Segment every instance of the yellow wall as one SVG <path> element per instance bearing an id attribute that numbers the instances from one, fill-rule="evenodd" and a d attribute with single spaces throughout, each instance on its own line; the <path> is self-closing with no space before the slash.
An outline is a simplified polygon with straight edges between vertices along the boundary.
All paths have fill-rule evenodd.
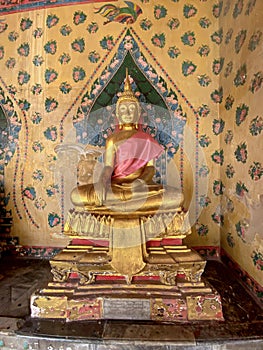
<path id="1" fill-rule="evenodd" d="M 220 55 L 225 58 L 225 68 L 232 62 L 233 66 L 232 71 L 227 74 L 225 70 L 220 76 L 220 84 L 224 91 L 224 98 L 219 111 L 221 117 L 225 122 L 225 129 L 221 136 L 220 142 L 225 154 L 225 159 L 220 176 L 225 187 L 225 191 L 222 197 L 222 206 L 225 213 L 225 223 L 221 231 L 221 244 L 223 248 L 236 262 L 262 285 L 263 281 L 262 272 L 263 260 L 263 236 L 261 216 L 263 212 L 262 199 L 263 188 L 262 177 L 262 151 L 263 147 L 261 129 L 262 131 L 262 91 L 261 87 L 263 78 L 262 65 L 262 28 L 263 2 L 257 1 L 255 7 L 248 8 L 249 2 L 252 6 L 253 1 L 237 1 L 236 4 L 240 3 L 239 7 L 233 3 L 223 18 L 219 22 L 226 36 L 232 32 L 232 37 L 225 41 L 220 48 Z M 226 107 L 226 102 L 229 95 L 233 100 L 232 107 Z M 258 176 L 253 176 L 252 168 L 256 163 L 258 167 Z M 225 137 L 229 130 L 233 137 L 226 143 Z M 228 171 L 228 164 L 234 169 L 232 177 Z M 246 148 L 247 155 L 242 151 L 242 147 Z M 241 70 L 245 65 L 246 71 Z M 239 115 L 243 109 L 243 115 Z M 241 145 L 241 155 L 239 151 Z"/>
<path id="2" fill-rule="evenodd" d="M 259 283 L 261 276 L 251 257 L 252 248 L 238 237 L 234 224 L 240 220 L 238 210 L 243 204 L 235 194 L 235 185 L 239 180 L 245 183 L 253 200 L 257 200 L 257 194 L 261 192 L 262 180 L 253 181 L 247 171 L 254 161 L 259 161 L 259 136 L 252 136 L 248 131 L 250 123 L 259 113 L 261 89 L 253 94 L 248 88 L 255 73 L 260 72 L 259 45 L 252 51 L 248 49 L 248 43 L 253 33 L 260 29 L 260 14 L 263 4 L 258 0 L 250 14 L 245 14 L 247 6 L 254 1 L 245 0 L 241 15 L 232 15 L 236 4 L 231 1 L 171 1 L 161 2 L 153 0 L 137 2 L 143 11 L 133 24 L 128 25 L 112 21 L 104 26 L 105 18 L 93 11 L 104 3 L 75 5 L 42 9 L 5 15 L 1 18 L 8 27 L 0 33 L 1 46 L 5 49 L 0 62 L 2 79 L 0 83 L 6 97 L 10 98 L 22 124 L 15 153 L 5 169 L 6 194 L 10 194 L 9 206 L 14 216 L 13 234 L 19 235 L 21 244 L 41 246 L 64 246 L 67 241 L 62 235 L 61 222 L 51 227 L 48 217 L 55 214 L 61 219 L 60 199 L 67 193 L 48 194 L 47 189 L 56 192 L 56 177 L 53 172 L 56 167 L 54 147 L 62 141 L 75 142 L 73 122 L 84 94 L 91 89 L 93 83 L 109 64 L 116 53 L 129 28 L 146 60 L 176 94 L 184 112 L 187 116 L 184 144 L 184 188 L 188 202 L 191 206 L 192 224 L 197 212 L 201 211 L 192 234 L 187 243 L 196 246 L 220 246 L 220 230 L 222 230 L 222 247 L 246 270 L 245 261 L 249 260 L 249 272 Z M 249 154 L 246 164 L 238 162 L 234 154 L 236 147 L 243 141 L 247 141 Z M 247 80 L 243 86 L 236 87 L 232 81 L 242 63 L 247 63 Z M 249 114 L 245 122 L 237 126 L 235 120 L 235 110 L 242 103 L 249 105 Z M 235 38 L 242 29 L 247 30 L 245 42 L 239 53 L 235 53 Z M 72 76 L 73 67 L 82 67 L 86 74 L 85 79 L 75 82 Z M 55 111 L 47 112 L 45 108 L 46 98 L 53 98 L 59 103 Z M 54 83 L 45 81 L 46 69 L 54 69 L 58 75 Z M 85 49 L 80 53 L 72 48 L 73 40 L 85 40 Z M 18 84 L 18 73 L 25 70 L 30 76 L 29 83 Z M 53 141 L 46 137 L 44 132 L 53 126 L 57 131 L 57 138 Z M 56 41 L 57 49 L 52 55 L 45 50 L 45 45 L 51 41 Z M 114 45 L 106 50 L 100 42 L 108 36 L 112 36 Z M 36 195 L 33 201 L 25 196 L 23 190 L 27 187 L 33 187 Z M 74 13 L 82 11 L 86 17 L 82 24 L 73 21 Z M 60 84 L 66 81 L 72 88 L 68 95 L 60 92 Z M 165 35 L 165 43 L 159 47 L 154 44 L 153 36 Z M 232 179 L 225 175 L 227 164 L 232 164 L 236 172 Z M 189 44 L 182 38 L 186 32 L 193 32 L 195 41 Z M 232 108 L 226 111 L 225 102 L 228 95 L 233 95 L 234 101 Z M 17 102 L 26 99 L 31 106 L 22 112 Z M 229 145 L 224 140 L 227 130 L 232 130 L 234 137 Z M 192 74 L 183 71 L 184 62 L 194 64 Z M 222 102 L 216 102 L 216 91 L 223 86 Z M 44 149 L 40 152 L 31 149 L 34 142 L 40 142 Z M 233 71 L 225 79 L 227 64 L 233 60 Z M 70 56 L 70 62 L 61 64 L 59 59 L 64 53 Z M 70 27 L 69 35 L 63 36 L 60 29 L 64 24 Z M 43 57 L 43 63 L 39 66 L 32 63 L 36 55 Z M 46 20 L 53 15 L 59 23 L 51 27 Z M 233 34 L 229 44 L 225 44 L 227 31 L 233 28 Z M 99 58 L 96 63 L 90 61 L 89 54 L 95 51 Z M 234 212 L 227 214 L 225 205 L 232 206 L 228 199 L 233 200 Z M 33 22 L 28 29 L 20 28 L 26 18 Z M 216 159 L 219 151 L 225 153 L 221 166 Z M 24 44 L 29 44 L 29 56 L 21 54 Z M 38 83 L 43 88 L 40 94 L 34 93 L 32 89 Z M 94 33 L 86 30 L 94 21 L 98 28 Z M 12 69 L 6 62 L 11 58 L 15 58 L 15 65 Z M 225 123 L 222 133 L 218 128 L 220 117 Z M 42 117 L 39 123 L 32 122 L 37 112 Z M 44 32 L 38 38 L 34 33 L 38 27 Z M 179 49 L 178 57 L 172 56 L 171 49 Z M 201 107 L 206 107 L 210 113 L 201 115 Z M 179 25 L 172 27 L 170 22 L 179 19 Z M 16 89 L 15 95 L 10 95 L 10 85 Z M 124 2 L 118 0 L 114 5 L 124 7 Z M 220 180 L 226 189 L 220 194 Z M 229 236 L 234 240 L 234 246 L 229 246 Z M 36 174 L 36 169 L 43 175 L 42 181 Z M 69 162 L 67 166 L 68 171 L 75 171 Z M 222 68 L 217 68 L 221 58 L 224 62 Z M 14 40 L 14 34 L 10 37 L 11 32 L 18 33 L 18 38 Z M 222 213 L 225 223 L 218 221 Z M 196 150 L 198 154 L 198 168 L 196 162 Z M 198 197 L 188 195 L 193 191 Z M 198 201 L 204 203 L 196 207 Z"/>

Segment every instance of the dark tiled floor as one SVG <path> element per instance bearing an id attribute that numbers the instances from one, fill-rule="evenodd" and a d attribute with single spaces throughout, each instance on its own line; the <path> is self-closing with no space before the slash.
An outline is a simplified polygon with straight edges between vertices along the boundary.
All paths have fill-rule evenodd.
<path id="1" fill-rule="evenodd" d="M 250 295 L 240 283 L 232 272 L 219 261 L 208 261 L 203 277 L 218 290 L 221 296 L 225 321 L 205 321 L 186 323 L 168 323 L 121 321 L 74 322 L 68 323 L 58 321 L 38 320 L 30 318 L 29 299 L 32 292 L 39 288 L 46 286 L 47 282 L 51 280 L 50 268 L 47 260 L 37 260 L 9 257 L 3 257 L 0 261 L 0 320 L 5 322 L 16 319 L 17 323 L 14 332 L 17 336 L 32 337 L 40 337 L 83 341 L 88 339 L 97 342 L 113 341 L 107 349 L 115 349 L 113 342 L 128 342 L 123 348 L 120 344 L 116 349 L 132 349 L 127 344 L 138 342 L 152 343 L 150 349 L 161 349 L 161 344 L 185 344 L 185 349 L 192 349 L 192 345 L 202 349 L 219 349 L 217 344 L 233 344 L 234 349 L 263 349 L 263 309 Z M 104 349 L 103 347 L 85 348 L 86 349 Z M 71 349 L 82 349 L 82 347 L 67 347 Z M 224 349 L 233 349 L 231 347 L 225 345 Z M 47 346 L 35 349 L 49 349 Z M 164 349 L 176 349 L 171 346 Z M 0 323 L 0 332 L 3 327 Z M 145 347 L 138 347 L 139 350 Z M 13 329 L 12 325 L 8 328 Z"/>

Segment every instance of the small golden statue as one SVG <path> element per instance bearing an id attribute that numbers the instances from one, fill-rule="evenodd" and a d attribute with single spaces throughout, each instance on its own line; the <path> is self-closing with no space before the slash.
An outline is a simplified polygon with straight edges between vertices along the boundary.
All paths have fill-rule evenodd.
<path id="1" fill-rule="evenodd" d="M 73 320 L 111 318 L 124 318 L 162 320 L 166 321 L 204 319 L 222 319 L 220 297 L 202 282 L 201 278 L 206 262 L 195 252 L 184 245 L 182 241 L 191 231 L 188 219 L 188 213 L 183 208 L 183 195 L 180 189 L 155 183 L 153 179 L 155 172 L 154 162 L 165 150 L 151 136 L 141 131 L 139 126 L 140 112 L 140 105 L 131 88 L 127 70 L 124 89 L 116 104 L 116 114 L 119 123 L 116 131 L 107 139 L 104 156 L 104 166 L 97 181 L 84 183 L 86 171 L 82 168 L 87 158 L 82 156 L 79 177 L 81 183 L 71 191 L 71 201 L 74 206 L 70 211 L 65 226 L 65 233 L 72 238 L 71 243 L 51 261 L 53 281 L 47 290 L 43 290 L 41 295 L 32 297 L 32 317 L 59 318 Z M 198 314 L 197 310 L 203 302 L 206 308 Z M 91 156 L 98 153 L 93 149 Z M 130 310 L 127 305 L 132 305 Z"/>

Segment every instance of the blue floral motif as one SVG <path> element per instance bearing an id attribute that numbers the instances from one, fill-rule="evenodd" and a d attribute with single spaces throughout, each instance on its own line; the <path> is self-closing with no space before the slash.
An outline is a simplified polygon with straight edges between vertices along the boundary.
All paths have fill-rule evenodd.
<path id="1" fill-rule="evenodd" d="M 47 84 L 49 84 L 53 82 L 57 79 L 58 75 L 58 73 L 53 69 L 46 69 L 45 74 L 45 80 Z"/>
<path id="2" fill-rule="evenodd" d="M 223 30 L 221 27 L 218 31 L 214 32 L 211 36 L 211 40 L 218 45 L 220 45 L 222 41 L 223 37 Z"/>
<path id="3" fill-rule="evenodd" d="M 33 35 L 35 39 L 40 38 L 42 37 L 44 32 L 42 28 L 36 28 L 33 33 Z"/>
<path id="4" fill-rule="evenodd" d="M 50 15 L 47 16 L 46 22 L 46 26 L 49 28 L 53 27 L 57 25 L 59 21 L 59 18 L 55 15 L 50 14 Z"/>
<path id="5" fill-rule="evenodd" d="M 159 34 L 155 34 L 151 39 L 152 44 L 157 47 L 162 48 L 165 46 L 165 39 L 166 41 L 165 34 L 163 33 Z"/>
<path id="6" fill-rule="evenodd" d="M 215 119 L 214 118 L 212 127 L 213 129 L 213 133 L 216 135 L 218 135 L 223 132 L 225 124 L 225 121 L 224 120 L 220 118 L 221 119 Z"/>
<path id="7" fill-rule="evenodd" d="M 204 195 L 201 195 L 199 198 L 199 206 L 203 208 L 208 206 L 211 202 L 211 200 L 208 196 Z"/>
<path id="8" fill-rule="evenodd" d="M 245 220 L 241 221 L 240 221 L 235 224 L 236 230 L 238 237 L 240 237 L 243 242 L 246 243 L 246 236 L 245 238 L 246 234 L 247 224 Z"/>
<path id="9" fill-rule="evenodd" d="M 44 177 L 43 173 L 41 169 L 36 169 L 33 173 L 32 177 L 34 181 L 35 180 L 38 181 L 42 181 Z"/>
<path id="10" fill-rule="evenodd" d="M 243 0 L 237 0 L 237 1 L 234 7 L 233 12 L 233 17 L 235 20 L 238 16 L 239 15 L 240 15 L 243 9 L 244 4 Z"/>
<path id="11" fill-rule="evenodd" d="M 199 176 L 204 178 L 207 177 L 210 171 L 207 165 L 203 164 L 199 169 L 199 173 L 198 171 Z"/>
<path id="12" fill-rule="evenodd" d="M 13 31 L 9 33 L 8 37 L 9 41 L 14 42 L 18 39 L 19 35 L 17 32 Z"/>
<path id="13" fill-rule="evenodd" d="M 55 126 L 50 126 L 52 127 L 48 127 L 44 132 L 44 136 L 47 137 L 45 138 L 53 142 L 55 142 L 57 139 L 58 134 L 57 133 L 57 127 Z"/>
<path id="14" fill-rule="evenodd" d="M 43 151 L 44 149 L 44 145 L 39 141 L 34 141 L 32 145 L 32 148 L 34 152 L 39 152 L 39 153 Z"/>
<path id="15" fill-rule="evenodd" d="M 197 67 L 192 61 L 186 60 L 188 61 L 183 61 L 182 66 L 182 72 L 184 76 L 188 76 L 193 74 L 195 71 Z"/>
<path id="16" fill-rule="evenodd" d="M 54 212 L 52 212 L 48 214 L 48 223 L 51 228 L 58 226 L 60 224 L 61 220 L 60 216 L 56 213 Z"/>
<path id="17" fill-rule="evenodd" d="M 247 31 L 245 30 L 241 30 L 238 34 L 235 39 L 235 52 L 238 54 L 240 51 L 245 41 L 246 37 L 246 35 Z"/>
<path id="18" fill-rule="evenodd" d="M 197 12 L 197 8 L 191 4 L 185 4 L 183 8 L 183 13 L 185 18 L 187 18 L 187 19 L 195 16 Z"/>
<path id="19" fill-rule="evenodd" d="M 54 98 L 50 97 L 48 97 L 47 99 L 46 97 L 45 104 L 45 109 L 47 113 L 49 113 L 53 111 L 58 107 L 58 103 Z"/>
<path id="20" fill-rule="evenodd" d="M 234 101 L 234 97 L 230 95 L 226 97 L 225 104 L 225 108 L 226 110 L 230 110 L 232 108 Z"/>
<path id="21" fill-rule="evenodd" d="M 193 46 L 194 46 L 194 45 L 196 41 L 195 34 L 193 31 L 189 31 L 185 33 L 181 36 L 181 40 L 184 45 Z"/>
<path id="22" fill-rule="evenodd" d="M 224 63 L 224 58 L 222 57 L 219 59 L 215 59 L 213 62 L 213 64 L 212 69 L 214 74 L 217 75 L 220 73 L 223 67 Z"/>
<path id="23" fill-rule="evenodd" d="M 252 180 L 256 181 L 260 180 L 263 174 L 263 168 L 260 162 L 254 161 L 252 165 L 249 167 L 249 171 L 248 172 Z"/>
<path id="24" fill-rule="evenodd" d="M 213 221 L 220 226 L 223 226 L 224 224 L 224 215 L 219 211 L 214 212 L 211 216 Z"/>
<path id="25" fill-rule="evenodd" d="M 180 23 L 179 19 L 177 18 L 171 18 L 168 22 L 167 24 L 170 29 L 173 30 L 179 27 Z"/>
<path id="26" fill-rule="evenodd" d="M 260 135 L 262 130 L 263 130 L 263 118 L 259 116 L 257 116 L 257 117 L 252 120 L 251 120 L 249 128 L 249 130 L 252 136 L 256 136 Z"/>
<path id="27" fill-rule="evenodd" d="M 20 24 L 20 28 L 23 32 L 24 31 L 28 29 L 32 26 L 33 22 L 31 19 L 27 18 L 22 18 Z"/>
<path id="28" fill-rule="evenodd" d="M 36 192 L 35 188 L 31 186 L 27 186 L 23 191 L 23 196 L 33 201 L 36 197 Z"/>
<path id="29" fill-rule="evenodd" d="M 197 51 L 198 54 L 202 57 L 207 57 L 209 55 L 210 51 L 210 49 L 208 45 L 203 45 L 199 47 Z"/>
<path id="30" fill-rule="evenodd" d="M 225 41 L 226 46 L 228 43 L 229 45 L 230 40 L 231 41 L 233 33 L 233 28 L 230 28 L 226 34 Z"/>
<path id="31" fill-rule="evenodd" d="M 44 210 L 47 204 L 45 200 L 41 198 L 37 198 L 34 202 L 34 205 L 36 209 L 40 210 Z"/>
<path id="32" fill-rule="evenodd" d="M 87 30 L 90 34 L 93 34 L 97 32 L 99 28 L 97 23 L 96 22 L 92 22 L 88 25 Z"/>
<path id="33" fill-rule="evenodd" d="M 211 25 L 211 21 L 206 17 L 202 17 L 201 19 L 200 17 L 199 23 L 202 28 L 207 28 Z"/>
<path id="34" fill-rule="evenodd" d="M 207 75 L 205 74 L 200 75 L 198 77 L 198 81 L 199 85 L 203 87 L 207 87 L 211 82 L 211 78 Z"/>
<path id="35" fill-rule="evenodd" d="M 255 6 L 257 0 L 249 0 L 247 4 L 247 9 L 246 7 L 245 15 L 248 15 L 246 16 L 250 15 L 250 14 L 253 10 Z"/>
<path id="36" fill-rule="evenodd" d="M 46 188 L 46 192 L 48 196 L 48 197 L 52 197 L 59 193 L 59 186 L 56 184 L 52 184 L 50 185 Z"/>
<path id="37" fill-rule="evenodd" d="M 84 80 L 86 76 L 86 74 L 83 68 L 81 67 L 74 67 L 73 70 L 73 79 L 76 83 L 77 82 Z"/>
<path id="38" fill-rule="evenodd" d="M 212 160 L 217 164 L 222 165 L 224 161 L 224 151 L 222 150 L 216 150 L 211 156 Z"/>
<path id="39" fill-rule="evenodd" d="M 26 99 L 22 100 L 19 100 L 18 103 L 21 110 L 28 111 L 31 105 Z"/>
<path id="40" fill-rule="evenodd" d="M 203 147 L 207 147 L 211 144 L 211 140 L 210 137 L 205 134 L 204 135 L 200 135 L 199 142 L 200 146 Z"/>
<path id="41" fill-rule="evenodd" d="M 163 18 L 166 17 L 167 13 L 167 9 L 164 6 L 160 5 L 156 5 L 154 8 L 154 15 L 155 19 L 157 19 L 158 20 Z"/>
<path id="42" fill-rule="evenodd" d="M 72 90 L 72 86 L 68 83 L 66 82 L 62 82 L 60 85 L 59 90 L 60 88 L 60 90 L 63 94 L 67 94 Z"/>
<path id="43" fill-rule="evenodd" d="M 250 83 L 249 90 L 250 91 L 254 94 L 255 93 L 262 87 L 263 81 L 263 75 L 262 71 L 258 71 L 260 72 L 255 73 L 253 78 L 252 78 Z"/>
<path id="44" fill-rule="evenodd" d="M 246 186 L 243 182 L 240 181 L 236 183 L 235 191 L 237 196 L 242 197 L 244 197 L 245 194 L 249 192 L 247 187 Z"/>
<path id="45" fill-rule="evenodd" d="M 226 166 L 226 170 L 225 172 L 227 177 L 229 178 L 233 178 L 233 177 L 235 173 L 235 171 L 233 165 L 229 164 Z"/>
<path id="46" fill-rule="evenodd" d="M 23 85 L 28 83 L 30 79 L 30 74 L 28 72 L 24 71 L 19 71 L 18 76 L 18 83 L 19 85 Z"/>
<path id="47" fill-rule="evenodd" d="M 168 50 L 168 53 L 169 57 L 173 59 L 178 57 L 181 53 L 179 49 L 179 48 L 176 47 L 176 46 L 172 46 L 174 47 L 170 47 Z"/>
<path id="48" fill-rule="evenodd" d="M 59 58 L 60 65 L 61 64 L 65 64 L 69 63 L 69 62 L 71 59 L 69 54 L 65 53 L 63 53 Z"/>
<path id="49" fill-rule="evenodd" d="M 43 64 L 44 60 L 42 56 L 37 55 L 35 56 L 34 56 L 33 60 L 33 64 L 36 66 L 41 66 Z"/>
<path id="50" fill-rule="evenodd" d="M 100 46 L 103 48 L 101 49 L 110 50 L 114 47 L 114 43 L 113 36 L 107 35 L 109 36 L 105 36 L 100 42 Z"/>
<path id="51" fill-rule="evenodd" d="M 44 49 L 46 53 L 53 55 L 56 53 L 57 49 L 57 42 L 54 40 L 52 40 L 48 42 L 44 45 Z"/>
<path id="52" fill-rule="evenodd" d="M 43 86 L 42 88 L 41 84 L 36 84 L 32 86 L 31 91 L 33 95 L 40 95 L 42 93 L 43 89 Z"/>
<path id="53" fill-rule="evenodd" d="M 262 32 L 258 30 L 259 31 L 254 32 L 249 41 L 248 48 L 250 51 L 254 51 L 258 46 L 259 45 L 262 38 Z"/>
<path id="54" fill-rule="evenodd" d="M 6 62 L 6 64 L 5 64 L 8 69 L 13 69 L 15 67 L 16 63 L 16 62 L 15 58 L 11 58 L 11 56 Z"/>
<path id="55" fill-rule="evenodd" d="M 197 223 L 196 226 L 197 232 L 199 236 L 207 236 L 209 229 L 208 231 L 208 226 L 203 224 Z"/>
<path id="56" fill-rule="evenodd" d="M 94 50 L 95 51 L 91 51 L 88 56 L 89 61 L 93 63 L 97 63 L 100 59 L 100 54 Z"/>
<path id="57" fill-rule="evenodd" d="M 211 94 L 211 96 L 210 94 L 212 101 L 213 99 L 213 102 L 217 103 L 221 103 L 223 98 L 223 87 L 219 87 L 219 89 L 214 90 Z"/>
<path id="58" fill-rule="evenodd" d="M 233 139 L 233 131 L 231 130 L 227 130 L 226 134 L 225 135 L 224 140 L 226 144 L 231 144 L 231 143 Z"/>
<path id="59" fill-rule="evenodd" d="M 226 77 L 226 78 L 231 74 L 233 67 L 233 63 L 231 60 L 227 65 L 224 72 L 224 77 Z"/>
<path id="60" fill-rule="evenodd" d="M 235 153 L 236 160 L 243 163 L 246 163 L 247 159 L 247 154 L 248 154 L 247 150 L 247 146 L 245 142 L 243 142 L 239 145 L 238 145 L 236 149 L 234 155 Z"/>
<path id="61" fill-rule="evenodd" d="M 17 50 L 18 54 L 21 56 L 27 57 L 28 56 L 30 52 L 30 48 L 28 43 L 24 43 L 20 45 Z"/>
<path id="62" fill-rule="evenodd" d="M 42 117 L 40 113 L 39 112 L 35 112 L 35 114 L 34 112 L 31 118 L 32 123 L 35 124 L 40 124 L 41 120 L 42 122 Z"/>
<path id="63" fill-rule="evenodd" d="M 246 81 L 247 77 L 247 71 L 246 64 L 243 64 L 238 70 L 234 79 L 234 84 L 236 87 L 244 85 Z"/>
<path id="64" fill-rule="evenodd" d="M 87 15 L 82 11 L 76 11 L 74 14 L 73 18 L 73 22 L 76 26 L 77 25 L 84 23 L 87 17 Z"/>
<path id="65" fill-rule="evenodd" d="M 225 186 L 223 184 L 221 180 L 215 180 L 213 183 L 213 193 L 217 196 L 221 195 L 223 194 L 225 190 Z"/>
<path id="66" fill-rule="evenodd" d="M 248 114 L 249 108 L 246 104 L 241 104 L 243 105 L 239 105 L 236 109 L 236 112 L 235 117 L 236 125 L 240 126 L 245 120 Z"/>
<path id="67" fill-rule="evenodd" d="M 60 33 L 64 36 L 69 36 L 72 31 L 72 28 L 68 25 L 63 25 L 60 30 Z"/>
<path id="68" fill-rule="evenodd" d="M 80 53 L 84 52 L 85 48 L 85 43 L 84 38 L 80 38 L 75 40 L 74 40 L 71 45 L 72 49 L 77 52 L 81 52 Z"/>
<path id="69" fill-rule="evenodd" d="M 220 0 L 219 3 L 213 5 L 213 11 L 212 9 L 213 15 L 215 18 L 219 18 L 220 15 L 222 10 L 223 4 L 223 0 Z"/>
<path id="70" fill-rule="evenodd" d="M 202 117 L 207 117 L 210 113 L 210 109 L 208 105 L 204 104 L 203 105 L 199 107 L 197 111 L 199 116 Z"/>

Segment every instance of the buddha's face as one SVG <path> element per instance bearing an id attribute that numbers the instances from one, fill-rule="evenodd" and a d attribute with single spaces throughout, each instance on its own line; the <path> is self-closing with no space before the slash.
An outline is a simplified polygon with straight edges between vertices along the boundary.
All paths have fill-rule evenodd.
<path id="1" fill-rule="evenodd" d="M 119 105 L 118 112 L 118 117 L 121 123 L 125 125 L 125 124 L 129 124 L 136 123 L 138 120 L 138 112 L 137 105 L 135 102 L 129 101 L 125 101 L 127 102 L 123 102 Z"/>

